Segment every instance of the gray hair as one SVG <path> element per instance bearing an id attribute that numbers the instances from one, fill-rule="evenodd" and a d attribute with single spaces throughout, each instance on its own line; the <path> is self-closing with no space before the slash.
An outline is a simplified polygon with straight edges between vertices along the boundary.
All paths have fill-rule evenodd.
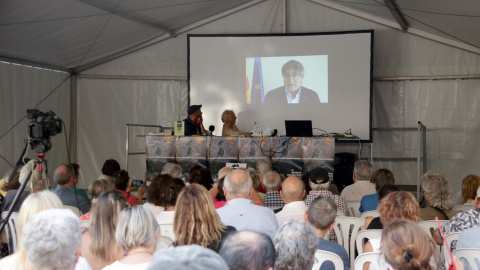
<path id="1" fill-rule="evenodd" d="M 257 161 L 256 166 L 257 170 L 261 173 L 259 174 L 263 174 L 267 172 L 272 170 L 272 164 L 270 160 L 265 158 Z"/>
<path id="2" fill-rule="evenodd" d="M 161 174 L 166 174 L 170 175 L 175 178 L 181 178 L 183 173 L 183 170 L 180 165 L 173 163 L 169 163 L 165 164 L 162 170 Z"/>
<path id="3" fill-rule="evenodd" d="M 165 269 L 176 270 L 181 270 L 185 269 L 198 270 L 208 269 L 217 270 L 229 270 L 228 266 L 224 260 L 215 252 L 209 249 L 196 245 L 189 245 L 160 250 L 155 253 L 151 260 L 147 270 Z"/>
<path id="4" fill-rule="evenodd" d="M 454 206 L 453 202 L 451 198 L 452 190 L 449 186 L 449 182 L 446 178 L 444 174 L 439 174 L 433 171 L 429 171 L 422 177 L 422 188 L 424 192 L 428 194 L 430 198 L 430 202 L 429 202 L 432 207 L 436 207 L 445 210 L 451 210 Z"/>
<path id="5" fill-rule="evenodd" d="M 314 262 L 313 259 L 318 246 L 318 238 L 315 229 L 306 223 L 296 221 L 292 219 L 289 219 L 282 224 L 273 236 L 273 241 L 276 252 L 275 270 L 306 269 L 311 269 Z"/>
<path id="6" fill-rule="evenodd" d="M 251 178 L 248 174 L 243 171 L 239 170 L 234 170 L 225 176 L 224 185 L 225 189 L 227 193 L 227 196 L 231 196 L 235 197 L 240 196 L 248 196 L 252 187 L 252 182 Z"/>
<path id="7" fill-rule="evenodd" d="M 256 189 L 260 184 L 260 179 L 258 174 L 256 170 L 255 169 L 250 167 L 251 168 L 247 168 L 246 171 L 248 173 L 252 180 L 252 184 L 254 189 Z"/>
<path id="8" fill-rule="evenodd" d="M 219 252 L 220 256 L 225 260 L 231 270 L 241 270 L 245 269 L 254 270 L 263 270 L 275 267 L 275 259 L 276 255 L 274 246 L 270 237 L 262 233 L 258 233 L 249 231 L 234 232 L 225 240 Z"/>
<path id="9" fill-rule="evenodd" d="M 322 230 L 328 229 L 331 224 L 335 221 L 337 210 L 337 206 L 332 198 L 324 196 L 320 196 L 314 199 L 308 208 L 307 213 L 308 222 L 316 228 Z"/>
<path id="10" fill-rule="evenodd" d="M 73 170 L 65 165 L 61 165 L 55 170 L 54 174 L 54 178 L 55 182 L 59 185 L 64 185 L 68 183 L 73 175 Z"/>
<path id="11" fill-rule="evenodd" d="M 155 217 L 151 211 L 139 205 L 139 206 L 128 207 L 122 210 L 118 218 L 115 235 L 115 239 L 119 247 L 125 252 L 138 247 L 149 247 L 156 245 L 157 239 L 156 235 L 159 228 L 159 226 Z"/>
<path id="12" fill-rule="evenodd" d="M 233 171 L 233 168 L 229 167 L 225 167 L 221 168 L 218 172 L 218 176 L 217 174 L 218 179 L 220 179 L 225 176 L 230 172 Z"/>
<path id="13" fill-rule="evenodd" d="M 270 172 L 265 173 L 263 177 L 263 184 L 267 190 L 267 192 L 270 191 L 278 191 L 278 190 L 280 186 L 281 180 L 280 176 L 277 172 L 273 171 L 268 171 Z"/>
<path id="14" fill-rule="evenodd" d="M 71 210 L 65 209 L 49 209 L 40 212 L 32 216 L 29 222 L 24 226 L 21 241 L 29 259 L 36 269 L 70 269 L 74 265 L 77 258 L 76 253 L 82 242 L 82 235 L 80 225 L 78 218 Z"/>
<path id="15" fill-rule="evenodd" d="M 328 190 L 330 185 L 330 181 L 327 182 L 322 184 L 318 184 L 312 183 L 310 180 L 310 186 L 312 190 Z"/>
<path id="16" fill-rule="evenodd" d="M 38 191 L 44 188 L 43 182 L 43 178 L 42 180 L 37 180 L 42 178 L 41 172 L 37 169 L 38 163 L 37 161 L 32 159 L 26 165 L 21 168 L 19 176 L 19 183 L 22 184 L 26 181 L 28 181 L 28 183 L 25 187 L 25 191 L 32 192 Z M 29 179 L 27 179 L 27 177 L 30 170 L 32 172 Z"/>
<path id="17" fill-rule="evenodd" d="M 372 174 L 372 166 L 370 162 L 362 160 L 357 160 L 359 161 L 355 162 L 354 169 L 354 173 L 357 180 L 364 181 L 370 181 Z"/>

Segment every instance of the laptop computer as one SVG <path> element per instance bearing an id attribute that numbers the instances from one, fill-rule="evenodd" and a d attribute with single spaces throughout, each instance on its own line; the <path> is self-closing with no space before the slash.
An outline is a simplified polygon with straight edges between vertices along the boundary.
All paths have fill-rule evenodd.
<path id="1" fill-rule="evenodd" d="M 285 120 L 285 124 L 286 136 L 291 137 L 311 137 L 313 136 L 312 125 L 312 121 L 310 120 Z"/>

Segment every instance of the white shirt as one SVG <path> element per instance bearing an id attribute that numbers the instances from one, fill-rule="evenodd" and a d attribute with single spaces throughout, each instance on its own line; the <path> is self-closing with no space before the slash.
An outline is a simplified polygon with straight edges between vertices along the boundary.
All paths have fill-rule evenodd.
<path id="1" fill-rule="evenodd" d="M 17 255 L 19 254 L 15 253 L 11 255 L 4 258 L 0 260 L 0 270 L 6 269 L 13 269 L 13 265 L 15 262 L 18 256 Z M 92 270 L 91 266 L 89 264 L 85 258 L 80 256 L 78 259 L 77 264 L 76 262 L 74 270 Z"/>
<path id="2" fill-rule="evenodd" d="M 101 269 L 104 270 L 128 270 L 132 269 L 139 270 L 144 270 L 148 268 L 149 262 L 145 263 L 137 264 L 125 264 L 118 261 L 115 261 L 114 263 L 103 268 Z"/>
<path id="3" fill-rule="evenodd" d="M 283 209 L 276 214 L 276 217 L 278 221 L 279 225 L 280 225 L 286 220 L 291 218 L 299 222 L 304 222 L 304 215 L 306 210 L 308 209 L 303 201 L 297 201 L 286 204 L 283 208 Z"/>
<path id="4" fill-rule="evenodd" d="M 375 186 L 376 185 L 367 180 L 365 181 L 359 180 L 356 182 L 348 186 L 343 189 L 340 196 L 348 203 L 349 202 L 360 202 L 363 196 L 372 194 L 376 193 Z"/>
<path id="5" fill-rule="evenodd" d="M 301 86 L 297 93 L 295 98 L 292 98 L 292 97 L 289 91 L 285 88 L 287 100 L 289 104 L 294 103 L 298 104 L 299 103 L 299 99 L 301 92 Z"/>

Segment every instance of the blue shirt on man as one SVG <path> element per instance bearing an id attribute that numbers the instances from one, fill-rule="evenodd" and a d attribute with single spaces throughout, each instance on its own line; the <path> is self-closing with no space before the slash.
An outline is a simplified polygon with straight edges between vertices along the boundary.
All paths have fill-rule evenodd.
<path id="1" fill-rule="evenodd" d="M 359 211 L 362 213 L 368 211 L 373 211 L 377 210 L 379 203 L 378 199 L 378 195 L 377 193 L 373 193 L 375 194 L 366 195 L 362 197 L 360 204 Z"/>
<path id="2" fill-rule="evenodd" d="M 334 242 L 328 241 L 322 238 L 319 238 L 319 240 L 318 249 L 321 250 L 331 252 L 337 255 L 342 259 L 344 266 L 344 270 L 349 270 L 350 268 L 350 264 L 348 256 L 346 251 L 344 247 Z M 320 270 L 335 270 L 335 268 L 332 262 L 330 261 L 326 261 L 321 265 Z"/>

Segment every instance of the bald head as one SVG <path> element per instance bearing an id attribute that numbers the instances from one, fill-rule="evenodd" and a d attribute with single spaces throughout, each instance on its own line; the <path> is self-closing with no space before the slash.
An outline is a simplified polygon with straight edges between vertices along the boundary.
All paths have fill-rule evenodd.
<path id="1" fill-rule="evenodd" d="M 233 170 L 225 176 L 224 185 L 224 189 L 227 199 L 227 200 L 237 198 L 248 198 L 252 187 L 252 181 L 250 176 L 245 172 L 241 170 Z"/>
<path id="2" fill-rule="evenodd" d="M 65 185 L 69 183 L 73 175 L 73 174 L 72 170 L 65 165 L 61 165 L 55 170 L 54 177 L 55 182 L 59 185 Z"/>
<path id="3" fill-rule="evenodd" d="M 282 192 L 284 200 L 286 204 L 295 201 L 302 201 L 303 199 L 304 194 L 305 186 L 304 182 L 299 178 L 294 176 L 290 176 L 283 181 L 282 186 Z"/>
<path id="4" fill-rule="evenodd" d="M 223 123 L 235 123 L 236 117 L 234 112 L 230 110 L 225 110 L 222 114 L 221 119 Z"/>

